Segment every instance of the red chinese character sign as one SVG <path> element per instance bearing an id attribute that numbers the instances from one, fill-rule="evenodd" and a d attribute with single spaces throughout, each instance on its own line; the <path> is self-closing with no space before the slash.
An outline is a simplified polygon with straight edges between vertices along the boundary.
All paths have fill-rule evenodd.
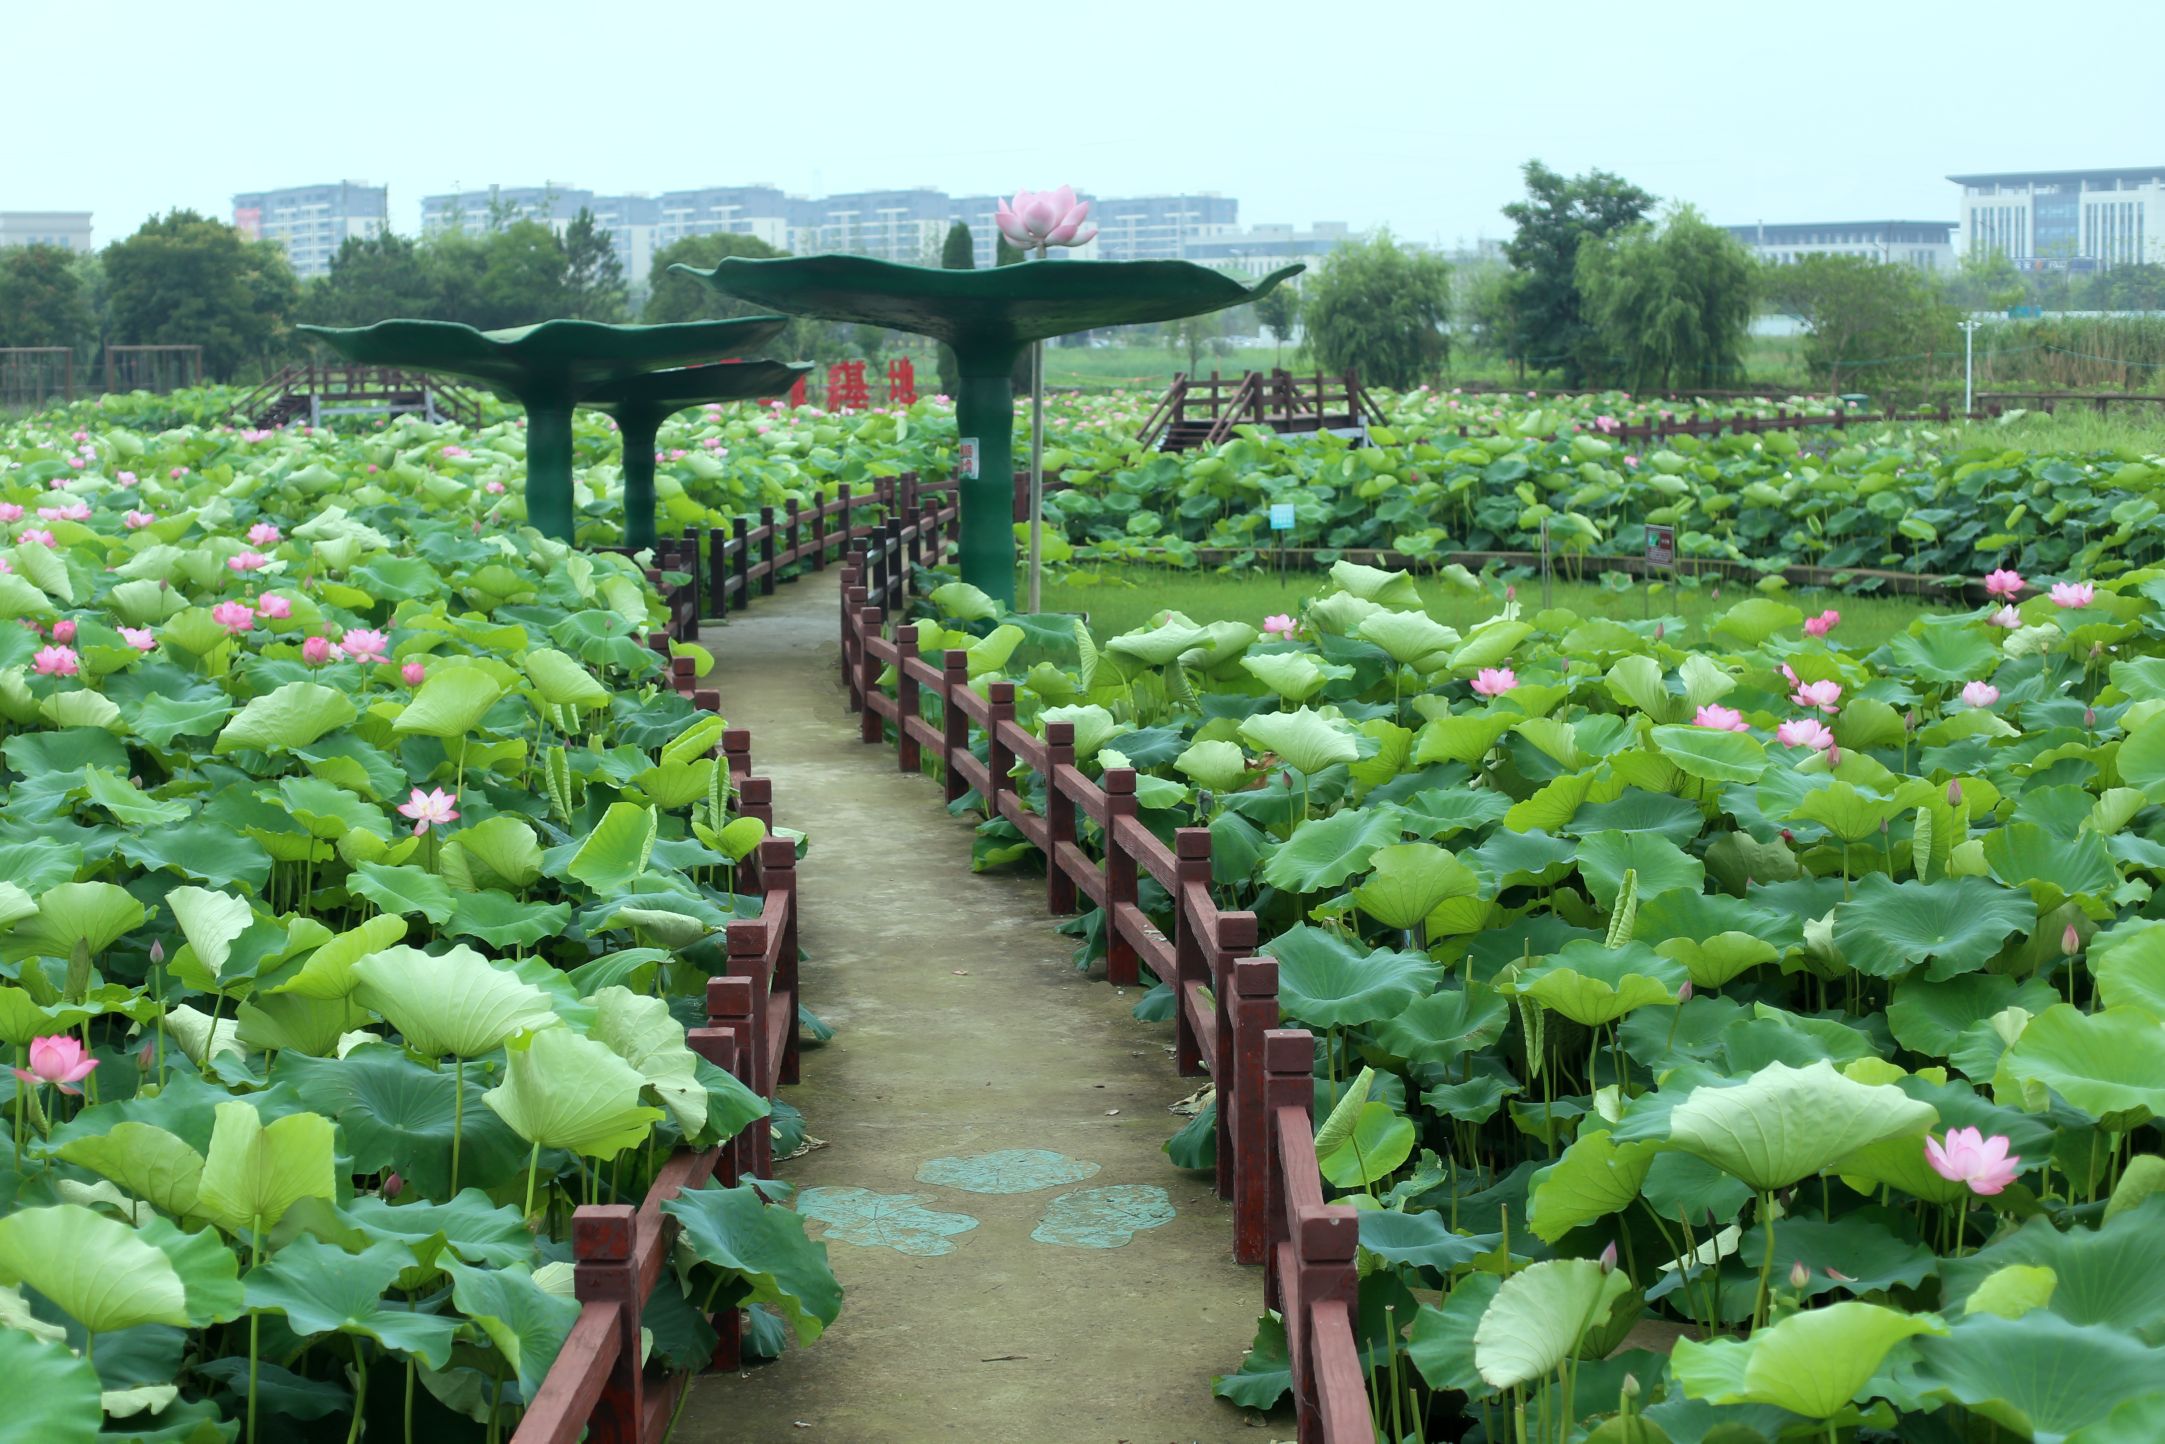
<path id="1" fill-rule="evenodd" d="M 865 377 L 864 361 L 838 362 L 830 367 L 827 380 L 827 398 L 826 409 L 832 412 L 857 412 L 869 409 L 870 397 Z"/>
<path id="2" fill-rule="evenodd" d="M 917 398 L 914 377 L 914 365 L 908 357 L 897 357 L 890 360 L 887 367 L 887 400 L 890 407 L 911 405 Z"/>

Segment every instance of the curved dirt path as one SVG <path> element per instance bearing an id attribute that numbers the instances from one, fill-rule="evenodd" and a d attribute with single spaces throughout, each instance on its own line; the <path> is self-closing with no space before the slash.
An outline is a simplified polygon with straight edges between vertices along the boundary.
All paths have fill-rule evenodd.
<path id="1" fill-rule="evenodd" d="M 813 1346 L 696 1386 L 674 1437 L 690 1444 L 765 1444 L 770 1441 L 900 1444 L 921 1440 L 1168 1444 L 1271 1437 L 1210 1393 L 1210 1376 L 1237 1367 L 1262 1303 L 1262 1272 L 1231 1261 L 1229 1216 L 1204 1174 L 1174 1169 L 1160 1145 L 1184 1121 L 1166 1110 L 1199 1082 L 1175 1075 L 1168 1025 L 1141 1025 L 1129 1014 L 1138 994 L 1077 971 L 1045 908 L 1043 878 L 971 874 L 971 823 L 946 814 L 936 782 L 898 772 L 892 747 L 862 745 L 838 683 L 836 572 L 791 583 L 728 626 L 708 628 L 726 718 L 752 728 L 754 773 L 774 779 L 778 819 L 812 835 L 801 873 L 804 1002 L 838 1030 L 834 1042 L 805 1051 L 801 1084 L 783 1090 L 826 1146 L 777 1167 L 826 1243 L 846 1295 L 842 1318 Z"/>

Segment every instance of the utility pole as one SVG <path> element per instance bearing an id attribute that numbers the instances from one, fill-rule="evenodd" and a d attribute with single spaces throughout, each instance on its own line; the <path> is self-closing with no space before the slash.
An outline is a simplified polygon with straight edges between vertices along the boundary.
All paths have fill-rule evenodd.
<path id="1" fill-rule="evenodd" d="M 1973 410 L 1973 377 L 1974 333 L 1983 323 L 1976 319 L 1968 319 L 1959 323 L 1965 334 L 1965 378 L 1964 411 L 1966 415 Z"/>

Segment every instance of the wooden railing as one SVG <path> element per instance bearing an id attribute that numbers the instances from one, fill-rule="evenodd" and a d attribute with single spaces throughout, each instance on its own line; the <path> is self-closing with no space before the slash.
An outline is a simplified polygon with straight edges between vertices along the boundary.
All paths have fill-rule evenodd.
<path id="1" fill-rule="evenodd" d="M 668 1259 L 679 1225 L 661 1209 L 680 1192 L 717 1180 L 726 1188 L 747 1177 L 772 1177 L 772 1129 L 761 1118 L 715 1149 L 680 1149 L 664 1163 L 640 1204 L 582 1205 L 573 1214 L 574 1289 L 582 1311 L 512 1436 L 514 1444 L 660 1444 L 689 1375 L 650 1372 L 641 1359 L 642 1313 Z M 793 843 L 769 835 L 746 863 L 734 890 L 762 895 L 760 916 L 726 925 L 727 973 L 707 981 L 705 1026 L 686 1031 L 691 1050 L 771 1103 L 779 1084 L 797 1081 L 797 883 Z M 750 733 L 742 728 L 726 730 L 714 751 L 736 792 L 738 815 L 756 818 L 772 833 L 774 813 L 770 780 L 750 776 Z M 741 1364 L 742 1314 L 733 1304 L 711 1317 L 718 1341 L 710 1367 L 734 1372 Z M 690 687 L 684 663 L 671 671 L 676 684 L 702 710 L 719 710 L 718 694 Z M 653 633 L 648 644 L 667 655 L 669 634 Z"/>
<path id="2" fill-rule="evenodd" d="M 2165 407 L 2165 394 L 2056 391 L 2049 390 L 2021 391 L 1994 390 L 1977 394 L 1978 405 L 1992 414 L 1998 414 L 2010 405 L 2023 406 L 2053 414 L 2062 403 L 2086 404 L 2103 416 L 2112 405 L 2156 406 Z"/>
<path id="3" fill-rule="evenodd" d="M 1266 1265 L 1266 1300 L 1286 1317 L 1303 1444 L 1370 1444 L 1364 1374 L 1353 1334 L 1357 1218 L 1353 1208 L 1324 1206 L 1311 1131 L 1313 1044 L 1306 1032 L 1279 1030 L 1277 961 L 1255 955 L 1259 929 L 1253 912 L 1220 910 L 1213 892 L 1211 834 L 1207 828 L 1177 828 L 1169 845 L 1140 822 L 1134 768 L 1107 768 L 1095 779 L 1080 768 L 1071 723 L 1053 721 L 1038 738 L 1017 721 L 1014 683 L 995 679 L 980 693 L 969 683 L 967 651 L 949 648 L 935 661 L 919 654 L 914 627 L 885 625 L 902 610 L 903 593 L 872 578 L 904 579 L 901 538 L 891 532 L 863 543 L 842 574 L 842 647 L 845 690 L 867 744 L 894 736 L 899 770 L 914 774 L 933 761 L 950 804 L 974 792 L 984 815 L 1013 824 L 1045 856 L 1048 911 L 1067 915 L 1088 904 L 1106 912 L 1108 983 L 1137 986 L 1145 966 L 1174 993 L 1176 1067 L 1184 1075 L 1209 1075 L 1215 1088 L 1215 1190 L 1232 1205 L 1235 1259 Z M 1172 898 L 1168 936 L 1140 904 L 1140 880 L 1148 875 Z M 1022 768 L 1043 783 L 1043 811 L 1032 810 L 1016 774 Z M 936 520 L 929 539 L 936 552 L 948 534 Z M 879 685 L 885 668 L 893 670 L 893 692 Z"/>

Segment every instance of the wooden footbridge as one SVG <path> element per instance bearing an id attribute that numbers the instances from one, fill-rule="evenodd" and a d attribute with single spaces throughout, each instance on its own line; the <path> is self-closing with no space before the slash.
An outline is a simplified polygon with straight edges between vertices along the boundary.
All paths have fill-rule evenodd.
<path id="1" fill-rule="evenodd" d="M 1214 446 L 1228 439 L 1240 424 L 1261 425 L 1281 434 L 1326 431 L 1363 438 L 1369 425 L 1383 423 L 1385 418 L 1350 370 L 1341 375 L 1298 377 L 1278 368 L 1268 372 L 1246 371 L 1237 381 L 1214 371 L 1206 379 L 1177 372 L 1171 387 L 1144 423 L 1139 439 L 1150 449 L 1174 451 Z"/>
<path id="2" fill-rule="evenodd" d="M 470 427 L 482 424 L 482 407 L 474 396 L 436 375 L 404 368 L 312 361 L 288 366 L 239 401 L 229 412 L 229 419 L 268 429 L 301 420 L 314 427 L 333 417 L 359 415 L 388 417 L 416 413 L 431 422 L 448 419 Z"/>

